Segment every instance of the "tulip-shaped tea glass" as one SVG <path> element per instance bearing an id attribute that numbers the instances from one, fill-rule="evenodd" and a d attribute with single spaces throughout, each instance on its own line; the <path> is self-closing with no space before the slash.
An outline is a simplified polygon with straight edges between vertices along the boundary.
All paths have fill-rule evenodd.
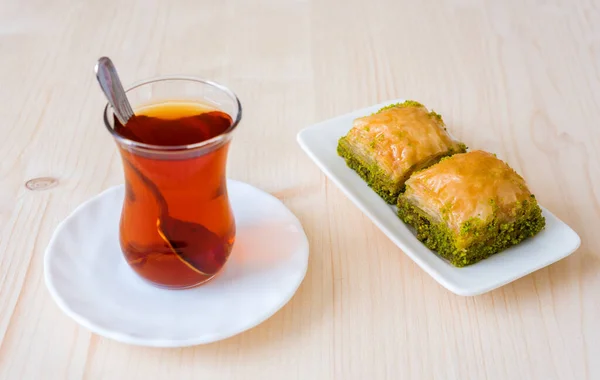
<path id="1" fill-rule="evenodd" d="M 123 163 L 125 182 L 125 194 L 120 223 L 120 245 L 127 262 L 141 277 L 158 286 L 170 288 L 189 288 L 203 283 L 214 277 L 227 261 L 235 239 L 235 223 L 227 193 L 226 170 L 227 155 L 232 133 L 241 120 L 241 105 L 235 94 L 224 86 L 205 80 L 186 77 L 164 77 L 146 81 L 129 88 L 126 93 L 136 115 L 123 126 L 115 117 L 111 107 L 107 104 L 104 114 L 105 125 L 116 141 Z"/>

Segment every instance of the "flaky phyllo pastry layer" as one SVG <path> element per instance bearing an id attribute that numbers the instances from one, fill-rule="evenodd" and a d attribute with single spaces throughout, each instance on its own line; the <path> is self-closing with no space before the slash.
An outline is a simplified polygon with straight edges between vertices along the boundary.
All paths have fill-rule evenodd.
<path id="1" fill-rule="evenodd" d="M 348 134 L 340 139 L 337 150 L 339 155 L 345 159 L 349 167 L 353 169 L 384 199 L 389 203 L 394 204 L 406 181 L 412 173 L 436 163 L 443 157 L 466 151 L 466 147 L 448 134 L 441 116 L 433 112 L 429 112 L 422 104 L 412 101 L 386 107 L 369 116 L 357 118 Z"/>
<path id="2" fill-rule="evenodd" d="M 472 264 L 536 234 L 544 228 L 545 221 L 534 195 L 529 191 L 523 178 L 505 163 L 489 153 L 482 151 L 473 151 L 468 153 L 454 155 L 444 159 L 429 168 L 416 173 L 406 182 L 406 190 L 398 199 L 398 214 L 407 223 L 415 227 L 417 231 L 417 237 L 429 248 L 435 250 L 454 265 L 459 267 Z"/>

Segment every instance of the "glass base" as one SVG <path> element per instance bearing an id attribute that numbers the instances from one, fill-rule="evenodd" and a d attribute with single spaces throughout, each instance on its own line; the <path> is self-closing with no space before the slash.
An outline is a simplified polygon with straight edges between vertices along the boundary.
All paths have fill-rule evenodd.
<path id="1" fill-rule="evenodd" d="M 172 290 L 182 290 L 195 288 L 205 284 L 211 281 L 217 277 L 221 274 L 226 265 L 224 265 L 221 269 L 210 277 L 203 279 L 203 280 L 193 284 L 180 286 L 174 285 L 167 285 L 159 283 L 154 282 L 146 278 L 141 275 L 130 266 L 135 275 L 141 279 L 145 282 L 153 286 L 161 289 Z"/>
<path id="2" fill-rule="evenodd" d="M 219 271 L 212 276 L 201 281 L 197 283 L 189 285 L 177 286 L 167 285 L 154 282 L 147 279 L 143 277 L 136 272 L 136 275 L 141 278 L 145 282 L 155 287 L 163 289 L 172 290 L 183 290 L 198 287 L 214 279 L 221 272 Z"/>

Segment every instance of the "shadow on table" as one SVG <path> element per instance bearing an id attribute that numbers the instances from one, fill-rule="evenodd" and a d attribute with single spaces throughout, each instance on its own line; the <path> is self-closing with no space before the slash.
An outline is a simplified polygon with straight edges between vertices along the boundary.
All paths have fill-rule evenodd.
<path id="1" fill-rule="evenodd" d="M 541 269 L 489 293 L 476 297 L 476 303 L 486 307 L 496 308 L 494 300 L 499 296 L 505 299 L 508 305 L 517 302 L 520 307 L 535 306 L 536 308 L 547 300 L 552 303 L 565 304 L 575 302 L 574 295 L 578 297 L 582 285 L 590 276 L 595 277 L 600 271 L 600 259 L 582 241 L 582 246 L 570 256 L 545 268 Z"/>

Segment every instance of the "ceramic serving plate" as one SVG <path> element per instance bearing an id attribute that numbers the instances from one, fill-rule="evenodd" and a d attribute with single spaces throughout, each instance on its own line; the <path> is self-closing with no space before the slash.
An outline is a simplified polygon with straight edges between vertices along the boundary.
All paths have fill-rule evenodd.
<path id="1" fill-rule="evenodd" d="M 372 222 L 405 253 L 424 270 L 443 286 L 458 295 L 469 296 L 485 293 L 551 264 L 569 255 L 579 247 L 580 239 L 576 232 L 546 209 L 541 207 L 546 220 L 546 228 L 534 237 L 478 263 L 462 268 L 455 267 L 422 244 L 416 237 L 414 231 L 401 221 L 396 214 L 396 208 L 387 204 L 352 170 L 346 166 L 345 162 L 336 152 L 338 139 L 349 131 L 355 118 L 371 114 L 386 105 L 404 101 L 403 99 L 396 99 L 343 115 L 311 126 L 298 133 L 298 142 L 302 148 L 332 182 L 336 184 Z"/>

